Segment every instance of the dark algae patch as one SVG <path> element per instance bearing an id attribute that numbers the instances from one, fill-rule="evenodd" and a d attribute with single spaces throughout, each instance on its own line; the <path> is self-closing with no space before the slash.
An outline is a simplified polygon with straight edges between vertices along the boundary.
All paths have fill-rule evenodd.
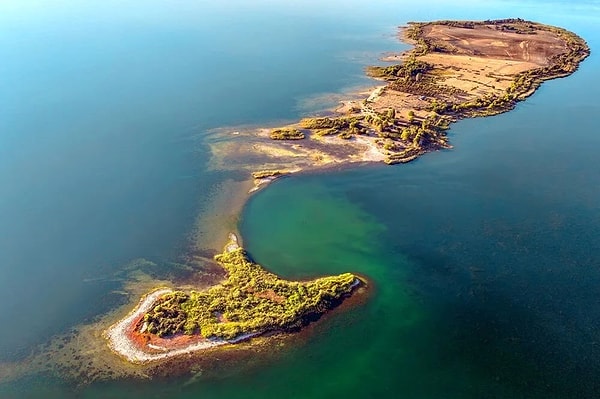
<path id="1" fill-rule="evenodd" d="M 176 291 L 163 295 L 144 316 L 141 322 L 143 330 L 162 337 L 183 333 L 188 335 L 199 334 L 205 338 L 235 339 L 248 334 L 254 334 L 277 330 L 289 330 L 298 328 L 340 303 L 360 282 L 357 277 L 349 273 L 302 282 L 288 281 L 280 278 L 250 260 L 246 252 L 240 247 L 216 256 L 216 260 L 227 270 L 227 279 L 221 284 L 202 291 Z"/>

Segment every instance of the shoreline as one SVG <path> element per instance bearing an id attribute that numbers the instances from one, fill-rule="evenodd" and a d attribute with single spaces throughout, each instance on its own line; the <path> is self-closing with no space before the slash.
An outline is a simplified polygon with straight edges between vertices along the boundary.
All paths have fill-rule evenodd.
<path id="1" fill-rule="evenodd" d="M 190 297 L 183 292 L 168 288 L 159 288 L 145 295 L 128 315 L 122 318 L 105 330 L 102 335 L 108 342 L 108 346 L 113 353 L 133 364 L 147 364 L 229 344 L 234 344 L 268 333 L 282 333 L 309 323 L 314 317 L 319 318 L 327 311 L 337 306 L 359 286 L 365 285 L 365 281 L 359 277 L 348 273 L 301 282 L 287 282 L 266 271 L 248 259 L 235 234 L 231 232 L 223 253 L 215 258 L 229 274 L 228 279 L 220 284 L 212 287 L 208 292 L 224 292 L 225 297 L 213 297 L 212 301 L 233 301 L 226 286 L 239 296 L 241 290 L 246 292 L 249 298 L 262 298 L 263 302 L 253 305 L 261 308 L 258 314 L 268 313 L 267 320 L 262 326 L 253 319 L 249 320 L 251 330 L 243 330 L 234 322 L 234 333 L 229 332 L 227 311 L 238 317 L 243 317 L 243 313 L 236 314 L 235 301 L 214 316 L 214 311 L 200 319 L 204 325 L 195 332 L 190 334 L 187 329 L 182 332 L 179 315 L 175 322 L 179 326 L 165 334 L 156 331 L 154 314 L 164 315 L 178 311 L 182 296 Z M 264 307 L 270 303 L 277 308 L 283 303 L 287 305 L 292 298 L 294 305 L 288 305 L 296 316 L 288 320 L 286 308 L 284 321 L 279 322 L 270 320 L 277 317 L 277 313 Z M 296 302 L 305 300 L 298 293 L 308 291 L 308 308 L 303 310 Z M 196 311 L 193 306 L 182 310 L 188 318 Z M 215 321 L 205 319 L 215 316 Z M 175 298 L 175 302 L 170 301 L 167 297 Z M 166 319 L 160 319 L 161 327 Z M 242 286 L 244 279 L 250 280 Z M 204 332 L 213 331 L 212 336 Z M 206 307 L 204 299 L 201 306 Z M 200 309 L 204 313 L 208 310 Z M 196 295 L 191 291 L 191 296 Z M 239 284 L 239 288 L 233 284 Z"/>
<path id="2" fill-rule="evenodd" d="M 465 118 L 492 116 L 509 111 L 536 91 L 544 81 L 565 77 L 575 72 L 580 64 L 590 53 L 587 43 L 577 35 L 564 29 L 520 19 L 506 19 L 489 21 L 456 21 L 412 22 L 399 29 L 399 39 L 413 47 L 399 54 L 387 53 L 380 60 L 387 62 L 402 62 L 402 64 L 367 68 L 367 75 L 383 83 L 359 90 L 349 100 L 343 100 L 325 116 L 308 118 L 280 127 L 251 129 L 236 136 L 229 144 L 238 146 L 235 153 L 237 157 L 261 155 L 265 161 L 243 165 L 249 174 L 257 171 L 275 173 L 271 178 L 264 180 L 255 179 L 254 191 L 281 176 L 303 170 L 316 170 L 335 165 L 369 162 L 382 162 L 392 164 L 411 162 L 427 152 L 452 148 L 446 132 L 452 123 Z M 251 143 L 247 151 L 239 150 L 241 139 Z M 228 157 L 227 147 L 220 147 L 220 154 Z"/>
<path id="3" fill-rule="evenodd" d="M 150 310 L 158 298 L 166 294 L 174 292 L 172 289 L 159 288 L 143 297 L 131 313 L 127 316 L 111 326 L 103 332 L 103 336 L 108 342 L 108 346 L 112 352 L 129 362 L 136 364 L 145 364 L 158 361 L 189 354 L 203 350 L 209 349 L 228 344 L 234 344 L 251 338 L 260 335 L 261 333 L 244 334 L 231 340 L 208 339 L 198 339 L 183 346 L 176 344 L 161 346 L 151 343 L 146 343 L 145 348 L 139 345 L 135 338 L 133 329 L 146 312 Z"/>
<path id="4" fill-rule="evenodd" d="M 342 101 L 330 117 L 306 118 L 299 122 L 275 129 L 258 128 L 252 132 L 233 131 L 229 140 L 218 140 L 219 148 L 213 147 L 213 154 L 223 166 L 232 158 L 231 170 L 251 170 L 254 186 L 240 198 L 239 212 L 250 195 L 280 177 L 299 172 L 360 163 L 384 162 L 388 164 L 404 163 L 412 161 L 425 153 L 451 147 L 445 132 L 450 124 L 464 118 L 494 115 L 508 111 L 535 91 L 543 81 L 570 75 L 589 54 L 587 44 L 576 35 L 563 29 L 516 19 L 492 21 L 442 21 L 427 23 L 411 23 L 400 31 L 402 39 L 414 48 L 399 55 L 386 55 L 386 60 L 401 60 L 403 64 L 384 67 L 372 67 L 367 70 L 369 75 L 387 83 L 373 87 L 362 102 L 355 100 Z M 239 341 L 195 338 L 182 346 L 177 344 L 136 346 L 132 330 L 158 298 L 173 291 L 159 290 L 146 296 L 128 316 L 110 327 L 105 334 L 113 351 L 132 362 L 142 363 L 160 360 Z M 501 58 L 489 46 L 490 37 L 494 39 L 503 38 L 509 48 L 521 48 L 523 53 L 518 60 Z M 535 40 L 548 41 L 555 47 L 541 58 L 533 52 Z M 231 234 L 224 253 L 230 253 L 239 248 L 236 234 Z M 249 162 L 240 164 L 240 160 L 256 154 L 260 154 L 268 160 L 260 164 Z M 247 140 L 249 149 L 244 154 L 238 140 Z M 472 41 L 453 42 L 460 33 Z M 239 334 L 243 340 L 263 333 Z M 481 66 L 489 69 L 482 78 L 479 70 Z M 491 52 L 475 55 L 475 50 Z"/>
<path id="5" fill-rule="evenodd" d="M 537 64 L 527 61 L 482 58 L 470 60 L 468 55 L 430 52 L 422 55 L 434 68 L 422 74 L 419 79 L 411 75 L 401 82 L 395 74 L 385 74 L 385 66 L 378 72 L 384 72 L 374 83 L 347 95 L 348 99 L 310 119 L 343 120 L 362 115 L 356 124 L 369 134 L 351 133 L 348 138 L 342 134 L 350 128 L 350 122 L 330 134 L 322 134 L 326 129 L 303 128 L 300 121 L 283 127 L 302 130 L 306 137 L 300 140 L 270 140 L 271 129 L 258 126 L 214 129 L 206 140 L 212 151 L 211 168 L 236 173 L 221 183 L 212 195 L 209 208 L 197 217 L 190 258 L 197 257 L 210 261 L 210 256 L 195 255 L 195 251 L 217 251 L 225 245 L 228 232 L 236 233 L 240 212 L 250 196 L 280 177 L 303 172 L 309 173 L 384 162 L 396 149 L 384 147 L 403 143 L 392 136 L 408 125 L 408 109 L 414 110 L 415 128 L 434 113 L 450 124 L 466 117 L 487 116 L 506 111 L 535 91 L 542 81 L 571 75 L 576 68 L 546 78 L 526 75 L 532 70 L 522 69 Z M 134 326 L 160 295 L 175 291 L 170 288 L 153 288 L 172 286 L 172 281 L 162 281 L 148 277 L 143 282 L 134 277 L 129 288 L 127 303 L 90 324 L 83 324 L 64 336 L 53 338 L 53 343 L 11 369 L 7 368 L 2 378 L 48 370 L 88 382 L 126 377 L 149 378 L 155 375 L 183 372 L 191 360 L 208 363 L 216 358 L 215 353 L 237 359 L 244 351 L 251 354 L 262 345 L 270 345 L 280 338 L 292 341 L 306 330 L 308 335 L 314 326 L 302 327 L 299 333 L 277 332 L 242 336 L 248 344 L 230 345 L 239 341 L 200 340 L 180 342 L 170 350 L 158 341 L 145 352 L 129 342 L 128 327 Z M 466 93 L 480 99 L 495 85 L 495 93 L 504 92 L 516 78 L 500 74 L 512 69 L 523 76 L 522 83 L 531 86 L 497 110 L 476 105 L 460 116 L 453 113 L 453 106 L 470 103 L 465 96 L 462 103 L 440 103 L 434 95 L 420 100 L 420 95 L 388 89 L 392 84 L 421 83 L 420 89 L 427 89 L 427 84 L 440 84 L 443 89 L 438 94 L 447 100 L 452 100 L 451 85 L 466 85 Z M 436 130 L 433 143 L 420 149 L 414 149 L 394 159 L 392 163 L 409 162 L 428 152 L 451 147 L 445 139 L 444 130 Z M 404 42 L 412 42 L 413 48 L 398 55 L 387 55 L 382 59 L 388 62 L 404 62 L 422 46 L 418 40 L 408 38 L 409 28 L 403 28 L 400 33 Z M 453 68 L 464 68 L 477 83 L 462 82 Z M 380 132 L 371 122 L 365 122 L 363 113 L 384 120 L 385 124 Z M 202 290 L 210 288 L 207 279 L 214 283 L 217 274 L 197 278 Z M 347 302 L 358 303 L 373 293 L 370 286 L 361 300 L 356 299 L 354 293 L 339 306 L 345 308 Z M 180 288 L 199 289 L 195 281 L 190 281 Z M 450 66 L 439 65 L 440 59 L 450 58 L 454 64 Z M 412 25 L 432 28 L 438 26 L 433 22 Z M 395 108 L 394 118 L 387 118 L 386 114 L 390 108 Z M 269 172 L 258 180 L 252 175 L 257 172 Z M 489 63 L 496 69 L 481 71 Z M 442 25 L 442 29 L 461 29 Z M 241 243 L 243 237 L 237 235 L 235 239 Z M 469 67 L 469 60 L 478 68 Z M 176 371 L 167 368 L 175 364 Z"/>
<path id="6" fill-rule="evenodd" d="M 235 340 L 220 340 L 214 339 L 210 340 L 204 339 L 188 340 L 195 342 L 190 342 L 183 346 L 172 341 L 170 345 L 167 341 L 162 346 L 149 342 L 142 343 L 138 333 L 135 328 L 142 318 L 153 306 L 157 300 L 164 295 L 175 292 L 173 288 L 160 287 L 142 297 L 139 302 L 129 314 L 109 327 L 102 333 L 102 337 L 108 341 L 108 346 L 112 352 L 130 362 L 136 364 L 143 364 L 171 358 L 223 345 L 243 341 L 259 334 L 249 334 L 242 336 Z M 229 232 L 229 241 L 225 246 L 225 252 L 232 252 L 240 248 L 237 235 Z"/>
<path id="7" fill-rule="evenodd" d="M 302 326 L 300 332 L 274 331 L 262 335 L 242 336 L 240 340 L 248 340 L 246 344 L 230 345 L 239 341 L 199 340 L 180 343 L 170 350 L 158 341 L 147 353 L 129 342 L 128 328 L 137 324 L 144 312 L 150 309 L 157 296 L 174 291 L 172 280 L 166 281 L 146 275 L 143 281 L 134 275 L 123 290 L 128 302 L 119 306 L 91 323 L 75 326 L 70 332 L 56 336 L 48 346 L 37 348 L 30 358 L 14 363 L 0 364 L 0 381 L 9 380 L 28 374 L 49 371 L 85 384 L 95 381 L 133 377 L 142 379 L 156 376 L 188 372 L 191 361 L 208 364 L 215 359 L 231 358 L 237 361 L 244 356 L 257 356 L 265 347 L 272 353 L 279 339 L 297 343 L 298 337 L 309 337 L 315 325 Z M 341 131 L 321 136 L 315 129 L 305 129 L 297 122 L 283 127 L 300 128 L 306 134 L 306 139 L 274 141 L 269 138 L 270 131 L 279 127 L 238 127 L 214 129 L 205 140 L 212 150 L 214 169 L 234 172 L 235 178 L 227 177 L 211 195 L 208 207 L 198 215 L 192 236 L 194 243 L 188 257 L 212 261 L 212 255 L 203 255 L 224 247 L 228 232 L 238 233 L 237 222 L 244 205 L 252 194 L 278 178 L 300 172 L 315 173 L 384 162 L 387 155 L 384 145 L 391 143 L 390 138 L 376 136 L 381 133 L 394 133 L 387 130 L 379 132 L 371 128 L 370 135 L 353 134 L 348 138 L 341 138 Z M 415 113 L 419 123 L 432 113 L 430 99 L 421 100 L 418 95 L 409 93 L 403 99 L 395 92 L 386 89 L 396 77 L 383 75 L 372 84 L 347 94 L 348 100 L 343 100 L 336 106 L 318 113 L 318 118 L 341 119 L 350 117 L 356 109 L 373 111 L 372 115 L 378 116 L 394 106 L 396 100 L 405 100 L 420 107 Z M 462 84 L 451 69 L 439 68 L 439 54 L 434 53 L 422 54 L 437 67 L 431 77 L 434 83 Z M 474 89 L 484 91 L 489 84 L 504 88 L 510 83 L 508 78 L 490 69 L 474 77 L 480 79 L 481 87 Z M 400 54 L 386 54 L 381 60 L 388 62 L 403 62 L 418 50 L 418 40 L 407 38 L 408 28 L 400 28 L 401 40 L 412 44 L 413 48 Z M 575 72 L 576 68 L 545 78 L 524 76 L 523 81 L 531 86 L 516 98 L 520 101 L 534 93 L 543 80 L 565 77 Z M 222 274 L 202 275 L 204 270 L 200 269 L 198 281 L 184 280 L 181 289 L 206 289 Z M 338 306 L 345 312 L 373 295 L 374 287 L 370 285 L 368 290 L 357 289 L 365 295 L 354 294 Z M 490 60 L 502 72 L 507 68 L 519 69 L 519 65 L 532 65 L 514 60 Z M 465 54 L 443 54 L 445 58 L 450 57 L 456 62 L 455 68 L 468 67 Z M 466 113 L 450 122 L 455 122 L 462 118 L 495 115 L 486 109 L 482 114 Z M 445 112 L 452 113 L 452 104 L 435 104 L 442 117 Z M 279 172 L 258 180 L 251 174 L 260 171 Z M 418 152 L 402 158 L 398 162 L 415 160 L 423 153 Z M 408 117 L 407 112 L 396 109 L 397 119 Z M 430 146 L 424 152 L 439 150 L 434 146 Z M 478 69 L 484 68 L 487 61 L 476 65 Z M 433 22 L 416 26 L 436 26 Z M 237 235 L 235 239 L 241 243 L 243 237 Z M 452 147 L 445 141 L 443 148 Z"/>

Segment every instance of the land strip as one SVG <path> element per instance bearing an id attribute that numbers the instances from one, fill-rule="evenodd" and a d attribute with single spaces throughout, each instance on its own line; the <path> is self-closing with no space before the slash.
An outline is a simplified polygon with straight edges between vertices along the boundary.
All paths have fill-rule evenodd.
<path id="1" fill-rule="evenodd" d="M 356 162 L 383 162 L 390 164 L 409 162 L 428 152 L 451 148 L 447 135 L 451 123 L 464 118 L 496 115 L 510 110 L 533 93 L 543 81 L 567 76 L 576 71 L 579 65 L 590 53 L 587 43 L 577 35 L 564 29 L 520 19 L 481 21 L 461 21 L 413 22 L 400 29 L 400 38 L 414 46 L 411 51 L 384 57 L 392 65 L 367 67 L 367 74 L 383 82 L 362 98 L 346 101 L 334 112 L 327 116 L 306 118 L 286 126 L 244 132 L 229 142 L 225 141 L 219 144 L 235 146 L 235 152 L 215 148 L 221 155 L 221 165 L 236 165 L 235 158 L 247 159 L 253 156 L 261 161 L 246 163 L 243 167 L 255 173 L 256 184 L 260 185 L 286 173 L 274 173 L 265 180 L 260 173 L 280 170 L 295 171 Z M 238 140 L 244 140 L 251 145 L 240 146 Z"/>

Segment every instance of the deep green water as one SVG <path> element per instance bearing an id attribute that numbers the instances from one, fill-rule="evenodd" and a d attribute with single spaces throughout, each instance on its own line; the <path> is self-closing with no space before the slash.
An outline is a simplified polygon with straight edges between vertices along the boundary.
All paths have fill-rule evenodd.
<path id="1" fill-rule="evenodd" d="M 448 398 L 596 398 L 600 389 L 599 221 L 600 167 L 597 156 L 598 74 L 600 62 L 596 56 L 599 2 L 476 2 L 450 7 L 441 2 L 406 3 L 310 2 L 292 6 L 261 2 L 220 5 L 184 1 L 176 3 L 61 2 L 51 7 L 36 3 L 5 3 L 0 14 L 0 113 L 0 291 L 2 327 L 16 321 L 20 330 L 0 329 L 0 358 L 19 358 L 37 343 L 119 303 L 110 293 L 122 283 L 109 278 L 133 258 L 146 258 L 163 264 L 165 269 L 185 251 L 195 215 L 202 212 L 216 186 L 231 174 L 207 171 L 203 133 L 213 127 L 286 121 L 323 106 L 318 94 L 341 91 L 366 82 L 360 73 L 363 65 L 383 51 L 398 48 L 390 36 L 395 26 L 409 20 L 452 18 L 479 19 L 518 16 L 571 28 L 589 41 L 593 54 L 573 77 L 547 83 L 516 110 L 497 117 L 459 122 L 450 130 L 454 150 L 429 154 L 413 163 L 397 167 L 374 166 L 284 178 L 251 198 L 239 223 L 245 246 L 259 263 L 289 279 L 350 271 L 365 275 L 371 282 L 367 303 L 347 312 L 335 312 L 314 325 L 296 344 L 276 350 L 262 362 L 245 359 L 195 381 L 120 381 L 81 388 L 39 375 L 0 387 L 0 397 L 178 398 L 365 397 Z"/>

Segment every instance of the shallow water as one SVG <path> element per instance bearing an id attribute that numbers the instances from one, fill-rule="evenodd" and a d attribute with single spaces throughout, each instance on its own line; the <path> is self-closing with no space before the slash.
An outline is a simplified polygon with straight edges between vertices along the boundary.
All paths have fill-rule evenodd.
<path id="1" fill-rule="evenodd" d="M 355 30 L 351 22 L 303 53 L 296 49 L 324 35 L 323 30 L 308 30 L 304 36 L 296 34 L 296 26 L 320 26 L 321 22 L 308 16 L 293 19 L 286 9 L 272 9 L 270 17 L 239 4 L 238 9 L 195 2 L 181 2 L 177 8 L 166 2 L 85 2 L 61 1 L 51 7 L 31 2 L 0 5 L 0 46 L 2 78 L 0 132 L 0 302 L 10 305 L 0 313 L 0 325 L 19 324 L 20 335 L 7 330 L 0 331 L 0 359 L 15 359 L 27 354 L 32 346 L 85 319 L 109 309 L 123 300 L 111 291 L 120 289 L 119 273 L 132 259 L 143 258 L 159 264 L 167 275 L 170 264 L 187 251 L 198 213 L 215 211 L 210 202 L 226 179 L 241 179 L 235 174 L 208 170 L 209 153 L 203 138 L 210 128 L 288 119 L 313 109 L 304 99 L 365 82 L 360 62 L 349 58 L 347 51 L 372 51 L 376 55 L 387 45 L 378 32 L 369 31 L 370 36 L 344 37 Z M 322 64 L 307 61 L 330 54 Z"/>
<path id="2" fill-rule="evenodd" d="M 227 178 L 242 179 L 240 175 L 208 170 L 204 135 L 210 128 L 290 120 L 332 104 L 328 94 L 367 84 L 361 69 L 381 52 L 401 48 L 393 40 L 394 26 L 409 20 L 446 18 L 481 19 L 516 15 L 572 29 L 588 40 L 594 53 L 574 76 L 544 84 L 540 91 L 508 115 L 459 122 L 450 130 L 455 150 L 430 154 L 412 164 L 395 167 L 371 167 L 282 179 L 250 199 L 239 225 L 247 247 L 257 261 L 284 277 L 299 278 L 353 270 L 371 280 L 369 297 L 364 305 L 325 317 L 297 342 L 278 349 L 261 364 L 247 359 L 227 364 L 219 379 L 211 372 L 189 384 L 184 380 L 146 382 L 122 381 L 75 389 L 73 383 L 38 375 L 0 386 L 1 397 L 70 397 L 131 397 L 376 397 L 521 397 L 592 398 L 599 389 L 598 332 L 600 309 L 597 305 L 599 172 L 595 151 L 599 138 L 594 133 L 597 104 L 597 2 L 500 2 L 452 7 L 434 1 L 420 6 L 389 1 L 376 4 L 308 2 L 300 6 L 276 5 L 268 2 L 209 4 L 204 2 L 100 3 L 63 1 L 51 9 L 32 3 L 4 4 L 0 19 L 2 64 L 0 136 L 0 298 L 5 306 L 0 315 L 0 325 L 18 324 L 20 333 L 4 328 L 0 334 L 0 359 L 19 359 L 38 343 L 122 302 L 115 293 L 124 282 L 113 278 L 134 258 L 145 258 L 163 265 L 158 275 L 166 275 L 189 246 L 196 216 L 209 208 L 210 197 Z"/>

